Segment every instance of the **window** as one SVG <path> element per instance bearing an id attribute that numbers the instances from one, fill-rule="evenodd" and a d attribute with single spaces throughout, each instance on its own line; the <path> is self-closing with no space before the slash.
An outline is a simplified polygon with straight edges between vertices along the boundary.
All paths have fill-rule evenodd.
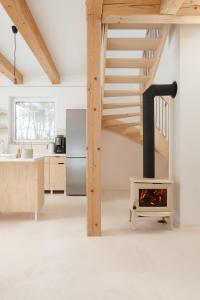
<path id="1" fill-rule="evenodd" d="M 14 106 L 13 113 L 14 111 L 13 134 L 13 140 L 20 142 L 21 141 L 48 141 L 54 139 L 55 131 L 55 104 L 53 100 L 48 100 L 50 101 L 45 100 L 33 99 L 14 99 Z"/>

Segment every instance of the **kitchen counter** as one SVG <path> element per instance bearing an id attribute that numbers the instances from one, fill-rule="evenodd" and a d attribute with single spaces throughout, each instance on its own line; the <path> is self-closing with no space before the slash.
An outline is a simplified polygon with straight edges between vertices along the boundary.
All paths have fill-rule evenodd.
<path id="1" fill-rule="evenodd" d="M 35 219 L 37 219 L 37 214 L 39 210 L 44 204 L 44 158 L 40 156 L 36 158 L 30 159 L 0 158 L 0 213 L 7 212 L 5 213 L 16 212 L 30 212 L 35 213 Z"/>

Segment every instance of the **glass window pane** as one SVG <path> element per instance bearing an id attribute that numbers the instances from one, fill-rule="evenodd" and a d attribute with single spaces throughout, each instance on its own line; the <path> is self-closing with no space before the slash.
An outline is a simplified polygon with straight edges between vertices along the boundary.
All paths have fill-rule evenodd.
<path id="1" fill-rule="evenodd" d="M 15 102 L 15 140 L 54 140 L 55 124 L 55 106 L 54 102 L 27 102 Z"/>

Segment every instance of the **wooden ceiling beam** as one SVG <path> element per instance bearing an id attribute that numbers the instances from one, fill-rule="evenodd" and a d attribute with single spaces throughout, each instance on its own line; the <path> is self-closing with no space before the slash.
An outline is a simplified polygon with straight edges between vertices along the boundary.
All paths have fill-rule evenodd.
<path id="1" fill-rule="evenodd" d="M 11 19 L 16 26 L 30 48 L 43 69 L 53 84 L 60 84 L 60 76 L 53 60 L 47 47 L 39 30 L 35 21 L 27 4 L 25 0 L 0 0 L 1 3 Z"/>
<path id="2" fill-rule="evenodd" d="M 172 15 L 176 15 L 176 14 L 181 7 L 184 1 L 185 0 L 161 0 L 160 11 L 161 14 Z"/>
<path id="3" fill-rule="evenodd" d="M 0 52 L 0 72 L 4 75 L 10 80 L 14 83 L 14 81 L 16 78 L 16 84 L 22 84 L 23 82 L 23 76 L 17 69 L 15 73 L 15 78 L 14 77 L 14 67 Z"/>

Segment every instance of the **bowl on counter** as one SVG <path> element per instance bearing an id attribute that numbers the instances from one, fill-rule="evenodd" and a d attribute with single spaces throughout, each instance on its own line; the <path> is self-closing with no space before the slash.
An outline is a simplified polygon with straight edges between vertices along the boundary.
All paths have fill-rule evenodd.
<path id="1" fill-rule="evenodd" d="M 33 149 L 22 149 L 21 156 L 21 158 L 25 159 L 29 159 L 33 158 Z"/>

